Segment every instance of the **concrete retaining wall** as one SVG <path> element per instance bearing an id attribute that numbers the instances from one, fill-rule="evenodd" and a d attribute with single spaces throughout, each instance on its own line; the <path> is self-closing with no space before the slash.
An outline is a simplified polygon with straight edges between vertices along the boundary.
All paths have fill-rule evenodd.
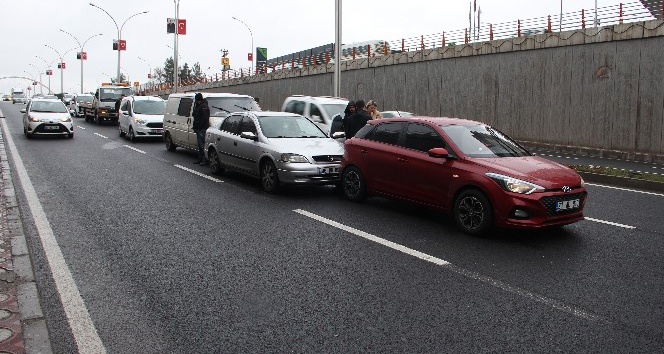
<path id="1" fill-rule="evenodd" d="M 537 143 L 659 155 L 664 153 L 664 21 L 649 21 L 581 31 L 564 32 L 559 35 L 540 35 L 396 54 L 342 63 L 342 96 L 353 99 L 378 100 L 380 110 L 404 110 L 423 115 L 467 118 L 486 122 L 519 140 Z M 264 110 L 279 110 L 286 96 L 297 94 L 316 95 L 330 95 L 333 87 L 332 66 L 320 65 L 301 69 L 281 70 L 268 74 L 199 85 L 185 89 L 215 92 L 230 92 L 247 94 L 257 97 Z"/>

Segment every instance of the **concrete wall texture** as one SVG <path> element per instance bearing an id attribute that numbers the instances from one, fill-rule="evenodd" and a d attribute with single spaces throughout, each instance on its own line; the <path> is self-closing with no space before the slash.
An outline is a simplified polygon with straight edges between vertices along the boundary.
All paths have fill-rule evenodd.
<path id="1" fill-rule="evenodd" d="M 352 99 L 378 100 L 380 110 L 404 110 L 423 115 L 467 118 L 488 123 L 518 140 L 535 143 L 659 155 L 664 153 L 664 21 L 649 21 L 547 35 L 540 35 L 388 55 L 342 63 L 342 96 Z M 280 110 L 283 100 L 290 95 L 330 95 L 333 87 L 332 64 L 300 69 L 278 70 L 268 74 L 197 85 L 186 90 L 242 93 L 258 97 L 264 110 Z"/>

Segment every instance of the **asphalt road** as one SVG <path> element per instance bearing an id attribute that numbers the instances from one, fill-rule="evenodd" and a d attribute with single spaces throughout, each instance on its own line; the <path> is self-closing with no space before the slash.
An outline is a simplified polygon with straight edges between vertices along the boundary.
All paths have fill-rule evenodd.
<path id="1" fill-rule="evenodd" d="M 664 227 L 664 196 L 590 185 L 586 216 L 591 219 L 561 228 L 536 232 L 497 231 L 489 237 L 470 237 L 457 231 L 451 219 L 434 211 L 375 197 L 362 204 L 347 202 L 333 187 L 289 189 L 277 195 L 263 193 L 257 181 L 232 173 L 212 178 L 207 168 L 192 164 L 196 154 L 179 149 L 169 153 L 161 142 L 131 143 L 117 135 L 117 127 L 93 125 L 77 118 L 75 139 L 25 139 L 17 105 L 1 103 L 4 120 L 57 243 L 43 243 L 43 225 L 33 201 L 14 177 L 42 302 L 56 353 L 72 353 L 98 338 L 108 353 L 331 352 L 551 352 L 654 353 L 664 349 Z M 61 288 L 63 268 L 70 272 L 75 288 Z M 49 255 L 55 246 L 61 251 L 64 263 L 54 263 Z M 84 318 L 88 312 L 92 330 L 70 318 Z M 81 294 L 82 313 L 71 293 Z"/>

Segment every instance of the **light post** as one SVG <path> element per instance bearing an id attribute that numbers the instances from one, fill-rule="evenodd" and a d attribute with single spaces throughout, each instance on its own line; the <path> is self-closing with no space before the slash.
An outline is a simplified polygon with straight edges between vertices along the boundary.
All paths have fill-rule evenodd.
<path id="1" fill-rule="evenodd" d="M 65 55 L 72 50 L 76 49 L 77 48 L 73 48 L 67 51 L 62 55 L 54 48 L 50 46 L 45 44 L 45 46 L 55 51 L 57 54 L 60 60 L 60 64 L 61 64 L 65 61 L 63 59 L 64 55 Z M 65 93 L 64 92 L 63 75 L 63 70 L 62 65 L 60 65 L 61 81 L 61 94 Z"/>
<path id="2" fill-rule="evenodd" d="M 150 64 L 144 59 L 140 57 L 136 57 L 139 59 L 144 62 L 144 63 L 148 65 L 150 71 L 149 72 L 148 83 L 150 83 L 152 79 L 152 68 Z"/>
<path id="3" fill-rule="evenodd" d="M 93 35 L 88 38 L 84 41 L 82 46 L 80 42 L 75 36 L 68 32 L 61 29 L 59 30 L 69 35 L 76 40 L 76 41 L 79 45 L 80 49 L 79 55 L 81 56 L 80 58 L 81 66 L 80 64 L 81 71 L 81 75 L 80 93 L 84 93 L 84 61 L 83 54 L 84 48 L 86 44 L 91 38 L 102 35 L 101 33 L 99 34 Z"/>
<path id="4" fill-rule="evenodd" d="M 28 87 L 33 86 L 34 82 L 36 81 L 36 77 L 32 74 L 27 71 L 24 70 L 23 72 L 27 74 L 29 79 L 31 80 L 31 81 Z M 28 92 L 28 98 L 30 98 L 30 92 Z M 31 94 L 34 95 L 34 93 Z"/>
<path id="5" fill-rule="evenodd" d="M 252 56 L 251 71 L 253 74 L 254 62 L 254 43 L 253 34 L 251 30 L 248 25 L 239 19 L 235 17 L 232 17 L 233 19 L 238 21 L 241 23 L 249 30 L 251 38 L 251 52 L 250 52 Z"/>
<path id="6" fill-rule="evenodd" d="M 174 76 L 173 74 L 174 81 L 173 85 L 174 93 L 177 93 L 179 87 L 178 61 L 179 54 L 178 53 L 178 36 L 179 28 L 176 28 L 174 35 L 174 48 L 173 46 L 174 53 L 173 57 L 174 67 Z M 180 0 L 173 0 L 175 9 L 175 19 L 176 27 L 179 26 L 179 6 Z"/>
<path id="7" fill-rule="evenodd" d="M 334 53 L 335 57 L 334 64 L 334 72 L 333 97 L 341 97 L 340 91 L 341 81 L 341 57 L 342 35 L 342 0 L 335 0 L 335 49 Z"/>
<path id="8" fill-rule="evenodd" d="M 32 66 L 37 70 L 39 74 L 40 92 L 42 95 L 43 93 L 42 77 L 42 73 L 40 69 L 36 66 L 34 64 L 28 63 L 28 65 Z"/>
<path id="9" fill-rule="evenodd" d="M 120 68 L 121 58 L 121 51 L 120 45 L 122 38 L 122 30 L 127 21 L 135 16 L 149 13 L 146 11 L 140 12 L 132 15 L 125 20 L 120 27 L 115 20 L 107 11 L 100 7 L 92 3 L 88 4 L 92 6 L 101 10 L 109 16 L 113 21 L 116 27 L 118 36 L 118 46 L 117 75 L 116 82 L 120 84 L 121 78 Z"/>
<path id="10" fill-rule="evenodd" d="M 49 64 L 46 60 L 39 56 L 34 56 L 37 58 L 41 59 L 46 65 L 44 71 L 49 70 L 54 61 L 58 59 L 57 58 L 55 59 L 50 63 Z M 47 75 L 48 77 L 48 93 L 51 94 L 52 92 L 50 87 L 51 75 Z"/>

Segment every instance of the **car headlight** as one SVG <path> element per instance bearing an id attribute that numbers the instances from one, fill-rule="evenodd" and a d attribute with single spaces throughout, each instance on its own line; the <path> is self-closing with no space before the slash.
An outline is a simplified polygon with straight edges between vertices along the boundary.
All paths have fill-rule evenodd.
<path id="1" fill-rule="evenodd" d="M 32 122 L 39 122 L 40 120 L 38 118 L 31 116 L 29 116 L 29 121 Z"/>
<path id="2" fill-rule="evenodd" d="M 543 192 L 545 188 L 535 184 L 521 180 L 515 178 L 494 173 L 486 173 L 485 175 L 494 181 L 503 189 L 510 192 L 522 194 L 530 194 L 534 192 Z"/>
<path id="3" fill-rule="evenodd" d="M 99 113 L 103 114 L 107 114 L 108 111 L 106 110 L 101 110 L 101 112 Z"/>
<path id="4" fill-rule="evenodd" d="M 584 179 L 580 176 L 580 185 L 583 189 L 585 187 L 585 183 Z"/>
<path id="5" fill-rule="evenodd" d="M 136 123 L 142 125 L 146 124 L 146 121 L 142 119 L 138 118 L 135 118 L 134 121 Z"/>
<path id="6" fill-rule="evenodd" d="M 286 153 L 281 155 L 281 160 L 282 162 L 293 163 L 307 163 L 309 162 L 306 157 L 296 154 Z"/>

